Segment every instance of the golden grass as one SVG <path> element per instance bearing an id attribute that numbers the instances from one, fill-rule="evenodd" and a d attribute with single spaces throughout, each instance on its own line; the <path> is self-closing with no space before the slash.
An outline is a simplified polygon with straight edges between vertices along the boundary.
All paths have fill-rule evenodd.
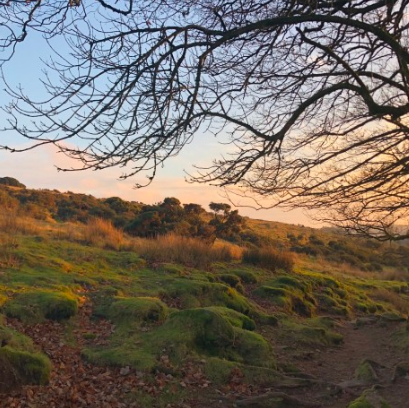
<path id="1" fill-rule="evenodd" d="M 153 239 L 133 239 L 132 244 L 133 249 L 150 263 L 160 263 L 164 262 L 171 263 L 177 263 L 193 267 L 204 269 L 208 269 L 213 262 L 230 262 L 236 259 L 237 251 L 230 245 L 224 244 L 220 242 L 212 246 L 199 239 L 184 237 L 173 234 L 169 234 L 164 236 L 159 236 Z"/>
<path id="2" fill-rule="evenodd" d="M 272 247 L 264 247 L 260 248 L 256 248 L 246 249 L 243 253 L 242 261 L 246 263 L 272 270 L 282 269 L 288 272 L 292 271 L 295 262 L 295 258 L 293 254 L 287 251 L 279 250 Z"/>
<path id="3" fill-rule="evenodd" d="M 97 246 L 109 249 L 119 250 L 122 246 L 124 242 L 124 235 L 122 231 L 114 227 L 111 221 L 100 218 L 94 218 L 89 220 L 87 224 L 82 227 L 83 239 L 85 243 L 93 246 Z"/>
<path id="4" fill-rule="evenodd" d="M 2 211 L 0 214 L 0 231 L 9 235 L 23 234 L 26 235 L 33 235 L 40 234 L 41 230 L 35 220 L 31 218 L 24 216 L 19 215 L 16 211 L 9 210 L 11 211 Z"/>
<path id="5" fill-rule="evenodd" d="M 409 298 L 401 294 L 385 288 L 376 288 L 371 291 L 371 297 L 376 300 L 384 302 L 390 304 L 398 311 L 407 315 L 409 306 Z"/>

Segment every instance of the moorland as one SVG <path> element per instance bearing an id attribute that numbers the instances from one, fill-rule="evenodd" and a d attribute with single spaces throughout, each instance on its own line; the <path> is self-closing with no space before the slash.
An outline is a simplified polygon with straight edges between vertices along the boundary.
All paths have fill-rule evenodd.
<path id="1" fill-rule="evenodd" d="M 409 243 L 385 242 L 345 235 L 342 231 L 329 228 L 318 229 L 246 218 L 224 203 L 210 203 L 209 211 L 194 203 L 181 204 L 177 198 L 170 197 L 154 205 L 125 201 L 118 197 L 99 199 L 88 195 L 52 190 L 31 190 L 13 178 L 5 177 L 0 182 L 0 407 L 260 407 L 283 408 L 300 407 L 403 408 L 409 399 L 409 327 L 407 322 L 409 301 Z"/>

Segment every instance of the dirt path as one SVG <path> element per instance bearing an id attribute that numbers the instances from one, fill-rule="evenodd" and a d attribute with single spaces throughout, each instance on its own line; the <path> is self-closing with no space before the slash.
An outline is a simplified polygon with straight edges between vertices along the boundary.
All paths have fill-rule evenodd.
<path id="1" fill-rule="evenodd" d="M 363 360 L 370 360 L 378 364 L 376 371 L 380 385 L 379 394 L 387 400 L 393 408 L 409 408 L 409 380 L 404 378 L 392 383 L 392 379 L 396 365 L 405 362 L 409 362 L 409 356 L 402 350 L 393 345 L 392 336 L 403 323 L 384 323 L 378 322 L 360 327 L 348 322 L 343 323 L 339 331 L 344 335 L 344 341 L 342 345 L 337 347 L 318 352 L 313 359 L 299 362 L 298 367 L 318 379 L 337 384 L 353 381 L 356 369 Z M 361 394 L 364 389 L 371 388 L 370 384 L 365 386 L 351 387 L 346 388 L 343 392 L 327 399 L 323 406 L 327 408 L 344 408 L 352 400 Z"/>

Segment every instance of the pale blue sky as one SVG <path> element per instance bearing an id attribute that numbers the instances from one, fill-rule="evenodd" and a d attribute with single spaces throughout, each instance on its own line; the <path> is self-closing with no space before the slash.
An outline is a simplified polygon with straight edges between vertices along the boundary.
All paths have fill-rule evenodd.
<path id="1" fill-rule="evenodd" d="M 195 139 L 190 145 L 186 146 L 180 155 L 169 160 L 149 187 L 137 191 L 133 187 L 137 179 L 129 179 L 125 181 L 118 181 L 122 169 L 110 169 L 103 171 L 72 172 L 68 173 L 57 172 L 55 165 L 62 167 L 71 166 L 70 161 L 50 147 L 36 149 L 25 153 L 13 154 L 0 150 L 0 176 L 8 176 L 15 177 L 30 188 L 45 188 L 91 194 L 97 197 L 119 196 L 125 199 L 152 203 L 160 201 L 166 197 L 173 196 L 178 198 L 184 203 L 196 202 L 207 208 L 210 201 L 226 201 L 222 190 L 212 186 L 189 184 L 184 181 L 185 171 L 194 172 L 193 165 L 209 165 L 225 147 L 219 144 L 213 136 L 203 135 L 198 134 Z M 13 60 L 4 67 L 4 74 L 11 85 L 21 84 L 24 90 L 40 99 L 44 93 L 39 78 L 44 67 L 41 63 L 40 58 L 47 59 L 50 52 L 45 43 L 33 37 L 19 47 Z M 241 214 L 256 218 L 313 226 L 318 226 L 306 217 L 301 210 L 286 212 L 276 209 L 258 211 L 247 208 L 238 208 Z M 0 144 L 10 144 L 16 147 L 22 146 L 27 143 L 19 136 L 9 131 L 0 135 Z M 10 100 L 3 88 L 0 95 L 0 104 L 3 105 Z M 0 111 L 0 121 L 5 124 L 5 114 Z"/>

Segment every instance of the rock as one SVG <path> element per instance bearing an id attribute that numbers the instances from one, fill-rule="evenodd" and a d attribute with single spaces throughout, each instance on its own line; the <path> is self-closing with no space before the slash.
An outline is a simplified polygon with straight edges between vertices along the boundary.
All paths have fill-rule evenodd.
<path id="1" fill-rule="evenodd" d="M 362 361 L 361 361 L 359 365 L 355 371 L 355 378 L 365 384 L 373 384 L 378 382 L 379 378 L 376 372 L 376 369 L 381 368 L 383 367 L 379 365 L 379 364 L 371 360 L 366 359 Z"/>
<path id="2" fill-rule="evenodd" d="M 385 312 L 387 313 L 383 313 L 380 317 L 382 322 L 402 322 L 406 321 L 406 319 L 398 314 L 393 312 Z"/>
<path id="3" fill-rule="evenodd" d="M 390 405 L 383 399 L 382 399 L 374 389 L 370 389 L 365 391 L 360 397 L 349 404 L 347 408 L 390 408 Z"/>
<path id="4" fill-rule="evenodd" d="M 405 363 L 400 363 L 395 366 L 394 372 L 392 378 L 392 382 L 394 382 L 398 380 L 400 378 L 408 378 L 409 380 L 409 363 L 407 362 Z"/>
<path id="5" fill-rule="evenodd" d="M 128 366 L 121 368 L 120 371 L 120 375 L 125 376 L 129 375 L 130 371 L 130 367 Z"/>
<path id="6" fill-rule="evenodd" d="M 352 322 L 357 328 L 365 326 L 374 324 L 378 321 L 378 317 L 376 316 L 368 316 L 366 317 L 360 317 L 356 319 L 356 320 Z"/>

